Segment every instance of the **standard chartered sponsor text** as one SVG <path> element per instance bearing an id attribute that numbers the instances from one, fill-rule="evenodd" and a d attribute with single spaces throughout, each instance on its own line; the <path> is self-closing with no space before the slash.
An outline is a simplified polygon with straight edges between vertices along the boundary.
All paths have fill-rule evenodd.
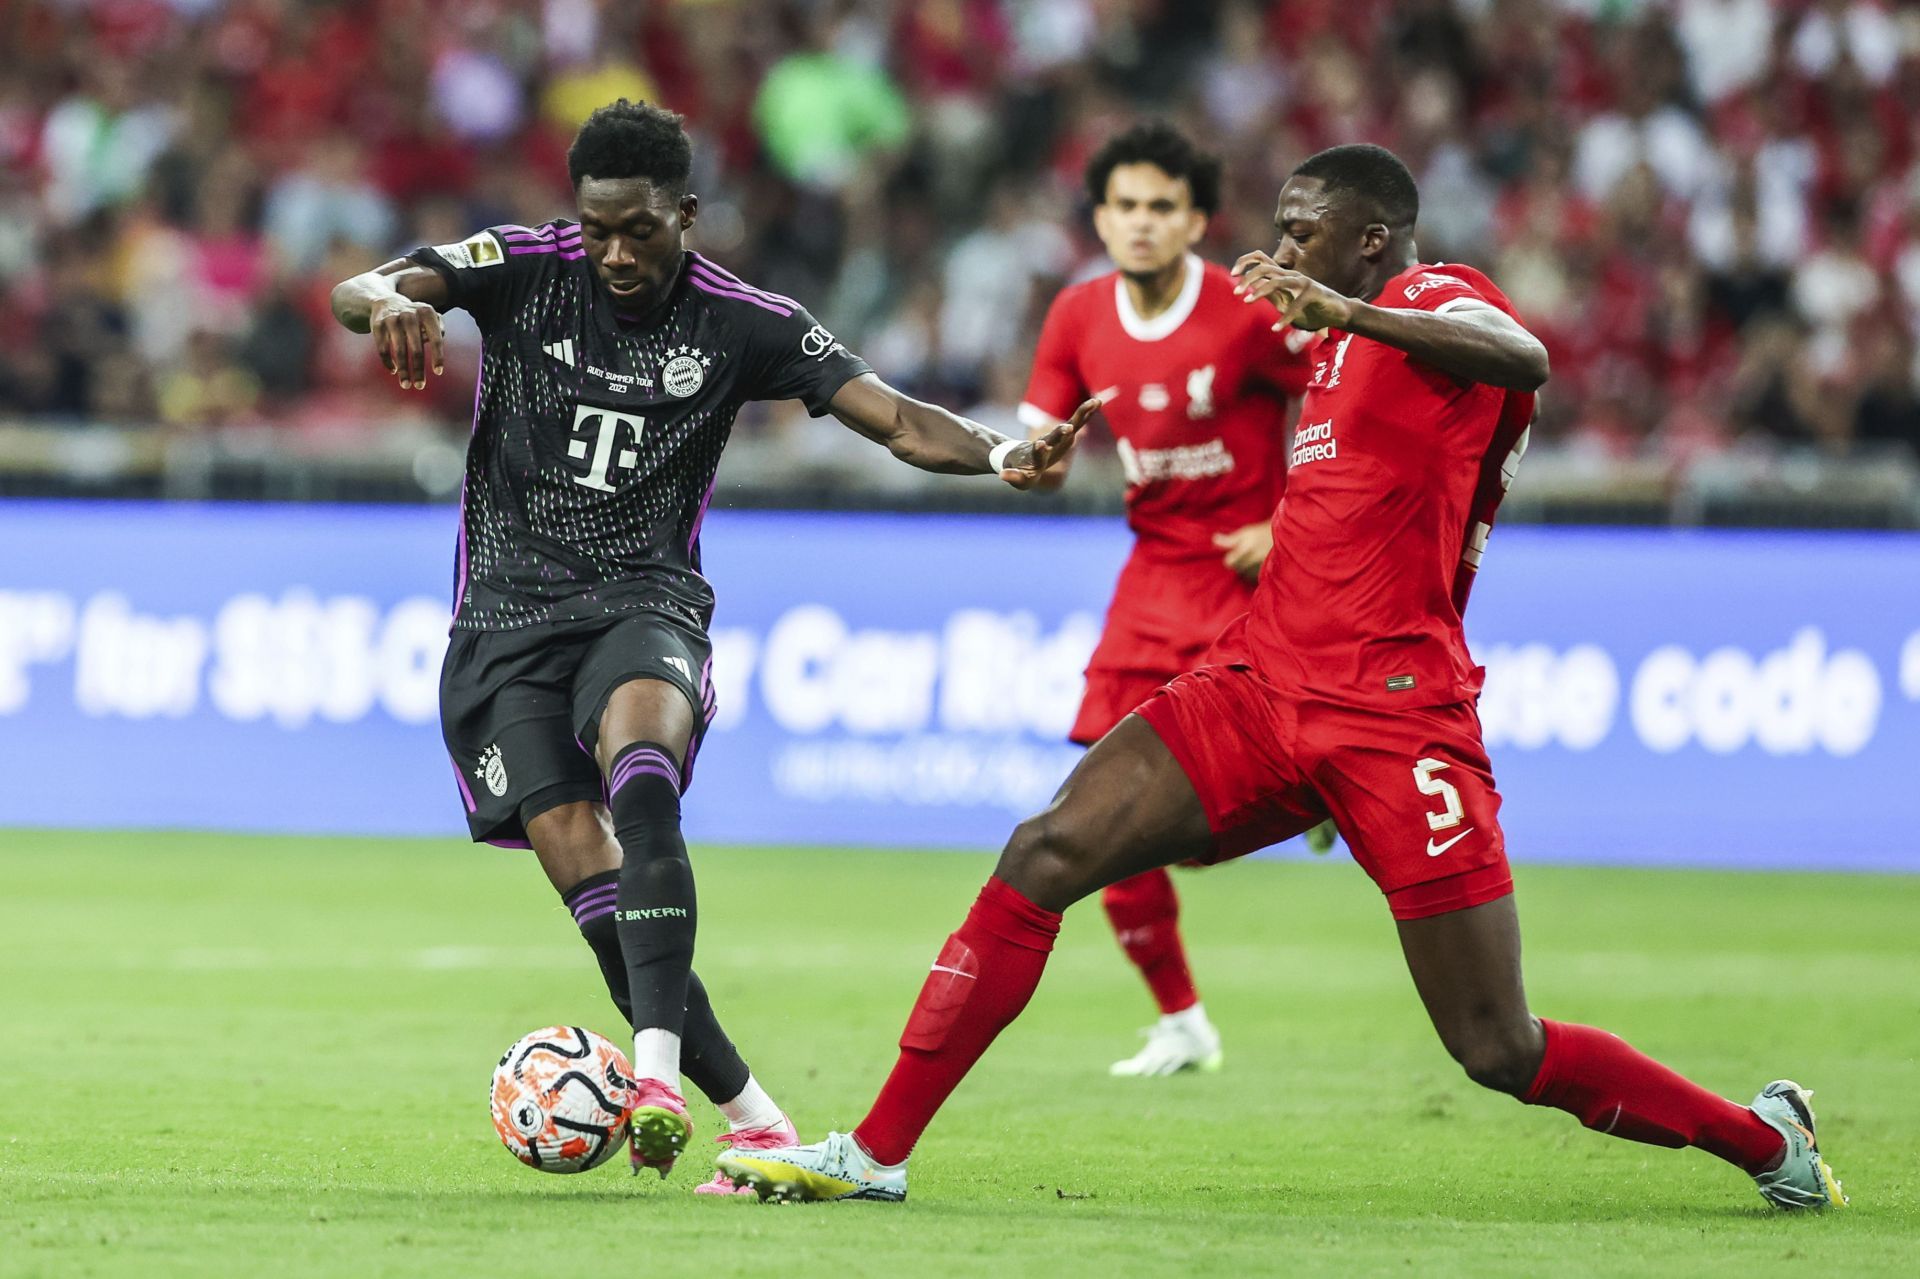
<path id="1" fill-rule="evenodd" d="M 1334 435 L 1332 418 L 1318 423 L 1303 423 L 1295 431 L 1290 458 L 1290 467 L 1297 467 L 1313 462 L 1337 458 L 1337 439 Z"/>
<path id="2" fill-rule="evenodd" d="M 1195 480 L 1230 473 L 1235 469 L 1235 461 L 1223 439 L 1217 437 L 1200 443 L 1164 449 L 1137 449 L 1124 440 L 1119 441 L 1118 449 L 1125 475 L 1129 482 L 1135 484 L 1169 480 Z"/>

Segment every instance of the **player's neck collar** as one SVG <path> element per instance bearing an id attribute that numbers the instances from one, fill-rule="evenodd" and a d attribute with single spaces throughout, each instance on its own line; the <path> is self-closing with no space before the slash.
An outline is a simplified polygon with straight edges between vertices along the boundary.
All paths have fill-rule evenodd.
<path id="1" fill-rule="evenodd" d="M 1190 253 L 1185 256 L 1185 274 L 1179 294 L 1167 309 L 1150 319 L 1141 317 L 1133 304 L 1124 275 L 1116 273 L 1114 286 L 1117 312 L 1123 328 L 1132 339 L 1144 342 L 1158 341 L 1172 334 L 1193 312 L 1197 304 L 1203 280 L 1204 266 L 1198 255 Z"/>
<path id="2" fill-rule="evenodd" d="M 1358 295 L 1365 301 L 1372 302 L 1386 292 L 1395 282 L 1416 272 L 1433 269 L 1432 264 L 1423 263 L 1416 255 L 1412 260 L 1396 268 L 1378 282 L 1371 290 Z"/>

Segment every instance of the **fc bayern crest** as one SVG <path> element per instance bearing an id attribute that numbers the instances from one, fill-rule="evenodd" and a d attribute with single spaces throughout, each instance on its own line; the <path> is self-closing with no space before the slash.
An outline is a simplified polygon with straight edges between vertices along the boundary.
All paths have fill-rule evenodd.
<path id="1" fill-rule="evenodd" d="M 662 370 L 662 386 L 674 397 L 685 398 L 694 395 L 703 385 L 705 369 L 711 359 L 694 347 L 669 348 L 667 354 L 671 357 Z"/>
<path id="2" fill-rule="evenodd" d="M 479 766 L 476 770 L 476 776 L 484 781 L 490 792 L 496 797 L 504 796 L 508 787 L 508 777 L 498 743 L 489 746 L 480 758 Z"/>

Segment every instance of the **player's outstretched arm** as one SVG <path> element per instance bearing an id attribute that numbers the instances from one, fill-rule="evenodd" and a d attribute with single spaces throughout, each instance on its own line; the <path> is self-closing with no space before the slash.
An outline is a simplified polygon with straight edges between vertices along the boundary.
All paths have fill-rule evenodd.
<path id="1" fill-rule="evenodd" d="M 1278 266 L 1269 255 L 1257 251 L 1245 255 L 1235 264 L 1236 292 L 1248 302 L 1269 297 L 1281 314 L 1275 328 L 1287 325 L 1309 330 L 1332 328 L 1385 343 L 1460 379 L 1527 392 L 1537 390 L 1550 377 L 1549 359 L 1544 345 L 1508 314 L 1476 300 L 1442 313 L 1399 308 L 1382 308 L 1336 292 L 1302 274 Z"/>
<path id="2" fill-rule="evenodd" d="M 1537 391 L 1551 374 L 1545 345 L 1510 316 L 1488 304 L 1475 301 L 1443 313 L 1376 307 L 1359 301 L 1344 330 L 1402 349 L 1421 361 L 1461 379 L 1524 392 Z"/>
<path id="3" fill-rule="evenodd" d="M 444 352 L 440 312 L 451 304 L 448 283 L 439 272 L 403 258 L 340 282 L 332 291 L 331 304 L 336 320 L 356 333 L 372 333 L 383 365 L 398 377 L 403 389 L 424 389 L 429 368 L 435 375 L 444 373 Z"/>
<path id="4" fill-rule="evenodd" d="M 1072 450 L 1069 448 L 1042 472 L 1031 487 L 1036 491 L 1051 492 L 1059 490 L 1065 482 L 1072 460 Z M 1029 439 L 1041 439 L 1058 424 L 1044 426 L 1037 426 L 1029 428 Z"/>
<path id="5" fill-rule="evenodd" d="M 887 447 L 896 457 L 922 470 L 956 474 L 998 474 L 1007 483 L 1022 490 L 1037 487 L 1044 472 L 1066 455 L 1081 428 L 1099 406 L 1099 400 L 1087 400 L 1067 419 L 1036 439 L 1016 441 L 941 408 L 906 396 L 870 372 L 843 384 L 828 404 L 834 415 L 851 429 Z"/>

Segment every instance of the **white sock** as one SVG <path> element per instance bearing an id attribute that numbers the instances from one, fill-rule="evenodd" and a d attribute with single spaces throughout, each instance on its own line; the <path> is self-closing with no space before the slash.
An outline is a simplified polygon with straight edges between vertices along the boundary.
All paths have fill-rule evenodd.
<path id="1" fill-rule="evenodd" d="M 785 1121 L 785 1115 L 751 1073 L 748 1080 L 739 1095 L 729 1101 L 719 1103 L 718 1108 L 734 1132 L 749 1128 L 777 1126 Z"/>
<path id="2" fill-rule="evenodd" d="M 636 1078 L 656 1080 L 678 1091 L 680 1077 L 681 1037 L 661 1028 L 647 1028 L 635 1033 L 632 1063 Z"/>
<path id="3" fill-rule="evenodd" d="M 1162 1021 L 1167 1024 L 1179 1026 L 1185 1029 L 1196 1030 L 1210 1025 L 1202 1003 L 1197 1001 L 1192 1006 L 1181 1011 L 1162 1015 Z"/>

